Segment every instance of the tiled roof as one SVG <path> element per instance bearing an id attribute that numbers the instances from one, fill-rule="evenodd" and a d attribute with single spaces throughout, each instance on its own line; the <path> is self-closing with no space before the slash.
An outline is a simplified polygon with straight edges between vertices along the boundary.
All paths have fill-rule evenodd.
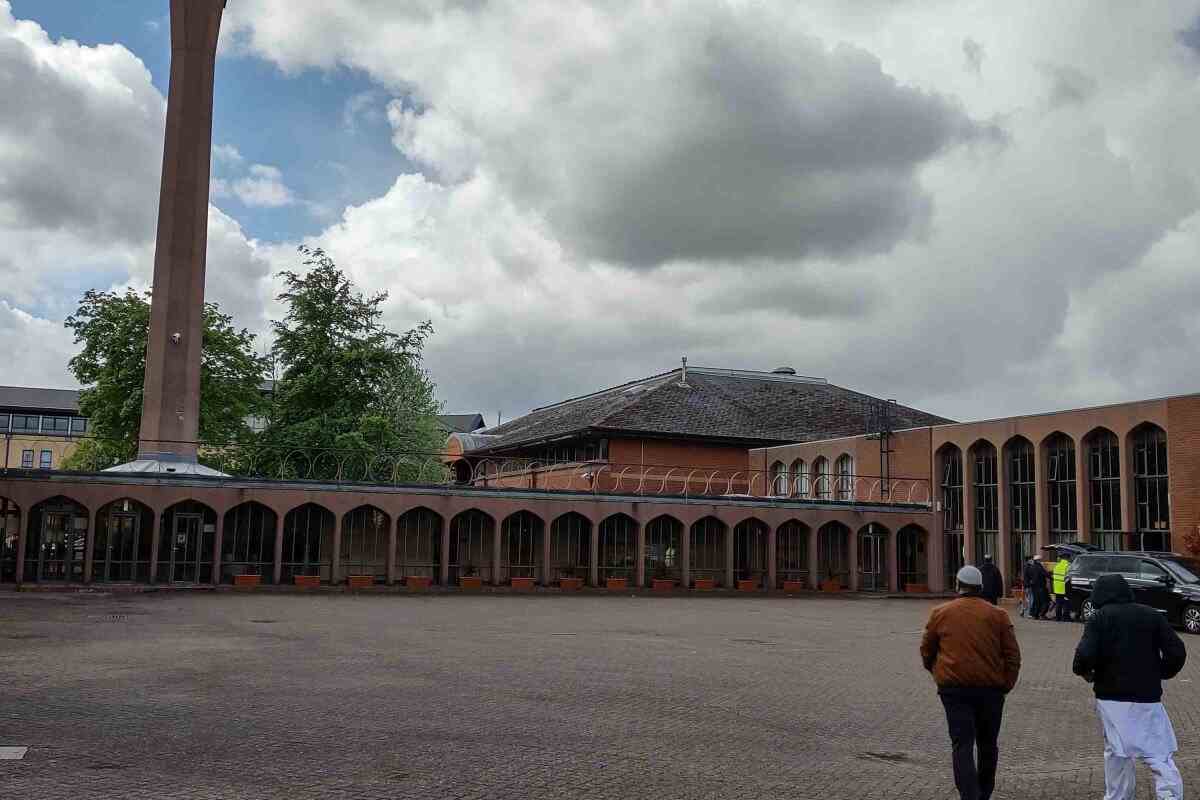
<path id="1" fill-rule="evenodd" d="M 816 379 L 770 373 L 694 368 L 687 369 L 687 386 L 680 385 L 680 369 L 537 409 L 524 416 L 485 431 L 492 438 L 486 450 L 495 450 L 591 432 L 602 434 L 626 433 L 692 439 L 715 439 L 754 443 L 790 443 L 865 434 L 869 409 L 879 399 Z M 894 430 L 953 422 L 945 418 L 900 405 L 892 405 L 892 420 Z"/>
<path id="2" fill-rule="evenodd" d="M 79 390 L 50 389 L 44 388 L 0 386 L 0 408 L 14 410 L 78 412 L 79 404 Z"/>

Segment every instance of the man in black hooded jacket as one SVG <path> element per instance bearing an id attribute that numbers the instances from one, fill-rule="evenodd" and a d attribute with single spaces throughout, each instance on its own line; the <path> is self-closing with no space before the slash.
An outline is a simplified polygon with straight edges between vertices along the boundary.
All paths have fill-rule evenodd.
<path id="1" fill-rule="evenodd" d="M 1122 575 L 1104 575 L 1095 582 L 1090 599 L 1097 610 L 1087 625 L 1074 657 L 1073 671 L 1092 683 L 1105 736 L 1105 763 L 1106 797 L 1115 800 L 1133 800 L 1135 787 L 1135 758 L 1142 758 L 1154 774 L 1157 798 L 1182 798 L 1182 779 L 1172 757 L 1178 748 L 1173 729 L 1162 703 L 1162 682 L 1177 675 L 1186 661 L 1186 647 L 1160 611 L 1135 603 L 1132 591 Z"/>

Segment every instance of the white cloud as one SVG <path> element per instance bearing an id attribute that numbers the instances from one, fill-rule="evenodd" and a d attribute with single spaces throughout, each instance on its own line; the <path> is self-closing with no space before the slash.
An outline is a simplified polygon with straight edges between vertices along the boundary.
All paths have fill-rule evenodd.
<path id="1" fill-rule="evenodd" d="M 284 184 L 282 172 L 278 168 L 268 165 L 254 164 L 250 166 L 248 176 L 233 181 L 227 189 L 248 207 L 276 208 L 294 204 L 296 201 L 290 189 Z"/>

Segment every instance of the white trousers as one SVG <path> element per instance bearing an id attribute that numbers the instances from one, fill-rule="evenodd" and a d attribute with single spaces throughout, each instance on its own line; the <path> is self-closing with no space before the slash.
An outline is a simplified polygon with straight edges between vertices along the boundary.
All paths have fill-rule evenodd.
<path id="1" fill-rule="evenodd" d="M 1106 743 L 1105 750 L 1105 777 L 1106 787 L 1105 800 L 1134 800 L 1136 775 L 1135 768 L 1136 758 L 1115 755 Z M 1157 757 L 1143 757 L 1154 777 L 1157 800 L 1183 800 L 1183 788 L 1182 777 L 1174 762 L 1172 753 Z"/>
<path id="2" fill-rule="evenodd" d="M 1135 703 L 1099 700 L 1096 705 L 1105 735 L 1105 771 L 1106 789 L 1105 800 L 1135 800 L 1136 759 L 1141 758 L 1153 773 L 1158 800 L 1183 800 L 1182 778 L 1174 762 L 1173 754 L 1178 748 L 1172 725 L 1162 703 Z"/>

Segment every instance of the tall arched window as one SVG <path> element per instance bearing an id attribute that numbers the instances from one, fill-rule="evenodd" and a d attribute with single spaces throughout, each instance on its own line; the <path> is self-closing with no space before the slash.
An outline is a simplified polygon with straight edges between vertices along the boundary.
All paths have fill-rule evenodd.
<path id="1" fill-rule="evenodd" d="M 844 454 L 837 459 L 835 466 L 837 500 L 848 501 L 854 499 L 854 464 L 853 459 L 849 454 Z"/>
<path id="2" fill-rule="evenodd" d="M 949 445 L 940 451 L 941 504 L 943 519 L 944 547 L 944 572 L 948 585 L 964 563 L 963 518 L 963 468 L 961 452 L 957 446 Z"/>
<path id="3" fill-rule="evenodd" d="M 829 464 L 826 458 L 820 457 L 814 463 L 813 468 L 815 487 L 815 498 L 822 500 L 827 500 L 831 497 L 830 486 L 830 477 Z"/>
<path id="4" fill-rule="evenodd" d="M 1088 481 L 1092 542 L 1106 550 L 1120 550 L 1122 525 L 1120 495 L 1120 464 L 1119 441 L 1111 431 L 1101 429 L 1088 436 Z"/>
<path id="5" fill-rule="evenodd" d="M 769 471 L 770 483 L 770 487 L 769 494 L 773 496 L 787 496 L 788 492 L 788 477 L 786 467 L 782 461 L 775 461 L 771 466 Z"/>
<path id="6" fill-rule="evenodd" d="M 1076 455 L 1073 441 L 1065 434 L 1057 433 L 1047 440 L 1047 487 L 1050 543 L 1064 543 L 1076 539 L 1078 530 L 1077 516 Z"/>
<path id="7" fill-rule="evenodd" d="M 810 491 L 810 480 L 807 471 L 807 465 L 803 459 L 796 459 L 791 463 L 790 473 L 792 482 L 791 491 L 794 496 L 802 498 L 808 498 Z"/>
<path id="8" fill-rule="evenodd" d="M 1036 494 L 1034 449 L 1031 443 L 1023 438 L 1015 438 L 1006 447 L 1009 499 L 1010 537 L 1010 551 L 1008 585 L 1012 585 L 1020 575 L 1022 566 L 1028 558 L 1034 554 L 1036 545 Z"/>
<path id="9" fill-rule="evenodd" d="M 1139 549 L 1169 551 L 1171 546 L 1168 483 L 1168 454 L 1166 433 L 1159 426 L 1147 424 L 1136 431 L 1133 438 L 1134 478 L 1137 545 Z"/>
<path id="10" fill-rule="evenodd" d="M 978 562 L 982 563 L 985 556 L 990 555 L 998 563 L 998 525 L 999 521 L 997 453 L 995 447 L 987 442 L 981 442 L 973 448 L 974 515 L 975 555 Z"/>

